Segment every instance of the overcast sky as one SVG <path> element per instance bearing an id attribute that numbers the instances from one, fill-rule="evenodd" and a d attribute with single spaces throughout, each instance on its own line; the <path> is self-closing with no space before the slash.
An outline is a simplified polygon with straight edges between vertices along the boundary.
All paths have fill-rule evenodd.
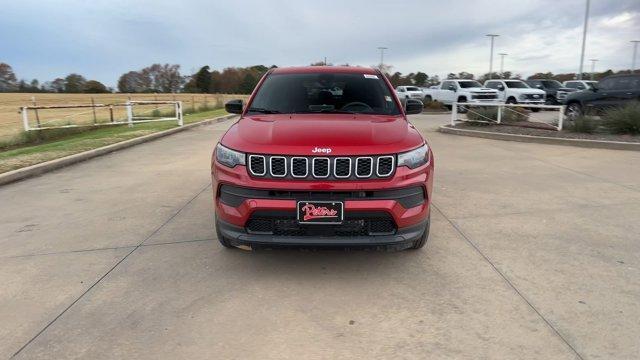
<path id="1" fill-rule="evenodd" d="M 422 71 L 430 75 L 464 71 L 480 74 L 489 71 L 489 39 L 483 36 L 488 33 L 501 34 L 496 40 L 495 53 L 506 52 L 505 69 L 527 76 L 536 71 L 578 72 L 585 0 L 525 0 L 373 1 L 369 0 L 287 1 L 251 0 L 212 1 L 192 0 L 173 1 L 129 0 L 91 1 L 57 0 L 1 0 L 0 41 L 0 61 L 11 65 L 19 78 L 49 80 L 75 72 L 113 87 L 122 73 L 156 63 L 176 63 L 182 65 L 182 73 L 189 73 L 206 64 L 217 70 L 230 66 L 267 65 L 304 65 L 327 58 L 330 63 L 371 66 L 379 62 L 378 46 L 388 46 L 384 61 L 403 73 Z M 632 40 L 640 40 L 640 0 L 592 0 L 585 59 L 598 58 L 596 70 L 631 68 Z M 585 61 L 585 71 L 590 69 L 589 61 Z M 500 66 L 497 55 L 494 70 Z"/>

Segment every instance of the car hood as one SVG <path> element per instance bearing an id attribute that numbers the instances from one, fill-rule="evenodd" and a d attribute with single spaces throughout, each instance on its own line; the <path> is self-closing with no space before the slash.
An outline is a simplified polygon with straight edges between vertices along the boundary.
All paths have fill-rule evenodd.
<path id="1" fill-rule="evenodd" d="M 406 151 L 420 146 L 424 141 L 418 131 L 401 116 L 368 115 L 358 114 L 276 114 L 272 115 L 259 115 L 243 117 L 230 128 L 221 141 L 223 145 L 236 150 L 249 153 L 299 155 L 343 155 L 388 154 Z M 312 151 L 316 148 L 331 149 L 330 153 L 319 153 Z"/>

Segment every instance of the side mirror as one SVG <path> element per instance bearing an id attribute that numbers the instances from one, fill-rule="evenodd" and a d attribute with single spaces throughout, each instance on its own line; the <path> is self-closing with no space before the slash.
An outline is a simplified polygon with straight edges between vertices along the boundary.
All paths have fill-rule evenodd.
<path id="1" fill-rule="evenodd" d="M 236 100 L 231 100 L 226 103 L 225 105 L 225 109 L 228 113 L 241 114 L 243 110 L 243 100 L 239 99 L 234 99 Z"/>
<path id="2" fill-rule="evenodd" d="M 505 91 L 503 90 L 505 89 L 503 85 L 499 85 L 497 88 L 497 90 L 501 91 Z"/>
<path id="3" fill-rule="evenodd" d="M 454 85 L 450 85 L 448 88 L 448 90 L 453 91 L 457 90 L 456 89 L 456 88 Z"/>
<path id="4" fill-rule="evenodd" d="M 408 115 L 414 114 L 418 114 L 422 113 L 423 109 L 423 102 L 419 100 L 413 99 L 408 99 L 406 100 L 405 109 L 405 113 Z"/>

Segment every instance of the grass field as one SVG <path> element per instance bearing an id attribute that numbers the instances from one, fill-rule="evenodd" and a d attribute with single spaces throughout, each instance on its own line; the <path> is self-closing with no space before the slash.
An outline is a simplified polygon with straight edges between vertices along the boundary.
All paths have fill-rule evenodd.
<path id="1" fill-rule="evenodd" d="M 57 139 L 30 146 L 25 146 L 0 152 L 0 173 L 24 167 L 89 150 L 175 127 L 177 123 L 170 122 L 138 123 L 132 127 L 124 125 L 99 127 L 91 130 L 73 134 Z M 184 120 L 185 124 L 228 114 L 222 109 L 214 110 L 185 115 Z"/>
<path id="2" fill-rule="evenodd" d="M 218 94 L 84 94 L 26 93 L 0 93 L 0 144 L 4 143 L 19 135 L 23 128 L 20 107 L 32 105 L 34 100 L 37 105 L 68 105 L 91 104 L 93 100 L 97 104 L 105 104 L 124 103 L 128 100 L 174 100 L 183 102 L 183 113 L 187 114 L 206 109 L 221 107 L 226 101 L 238 98 L 247 99 L 248 95 Z M 94 114 L 92 108 L 81 108 L 77 109 L 40 109 L 37 114 L 42 125 L 89 124 L 94 123 Z M 160 112 L 165 113 L 173 112 L 172 108 L 155 105 L 147 105 L 145 106 L 136 106 L 134 112 L 141 115 Z M 100 123 L 110 121 L 109 108 L 96 108 L 95 115 L 95 122 Z M 126 119 L 126 107 L 114 107 L 114 114 L 115 121 Z M 32 126 L 36 125 L 36 114 L 32 109 L 28 115 Z"/>

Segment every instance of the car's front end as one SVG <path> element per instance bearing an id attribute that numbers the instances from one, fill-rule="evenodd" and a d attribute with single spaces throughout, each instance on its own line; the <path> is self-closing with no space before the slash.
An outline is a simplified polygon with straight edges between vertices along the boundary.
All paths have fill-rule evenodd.
<path id="1" fill-rule="evenodd" d="M 498 97 L 498 92 L 492 89 L 478 88 L 473 88 L 471 89 L 466 89 L 469 93 L 469 97 L 467 101 L 471 103 L 498 103 L 502 101 Z"/>
<path id="2" fill-rule="evenodd" d="M 401 112 L 385 114 L 361 112 L 324 112 L 276 114 L 270 113 L 250 113 L 245 109 L 240 120 L 229 129 L 215 149 L 212 159 L 212 174 L 218 236 L 223 245 L 256 247 L 284 245 L 305 246 L 381 246 L 397 249 L 422 247 L 428 235 L 433 179 L 433 155 L 427 143 Z M 345 86 L 345 96 L 360 90 Z M 399 108 L 400 102 L 394 97 L 390 106 Z M 380 73 L 366 73 L 372 77 L 383 79 Z M 312 73 L 330 71 L 315 68 Z"/>
<path id="3" fill-rule="evenodd" d="M 517 95 L 517 103 L 522 104 L 540 105 L 544 105 L 546 100 L 546 93 L 541 90 L 528 89 L 523 91 L 519 91 Z"/>
<path id="4" fill-rule="evenodd" d="M 220 162 L 216 155 L 214 163 L 215 197 L 217 224 L 220 233 L 234 245 L 330 245 L 349 246 L 394 245 L 401 248 L 409 247 L 424 233 L 429 213 L 429 200 L 432 187 L 433 162 L 431 153 L 424 144 L 418 151 L 419 155 L 395 154 L 370 154 L 359 156 L 315 156 L 298 154 L 245 154 L 248 163 L 231 168 Z M 426 160 L 420 165 L 414 160 L 416 168 L 407 166 L 406 156 L 422 157 Z M 220 144 L 216 152 L 224 151 Z M 402 162 L 396 166 L 399 157 Z"/>

